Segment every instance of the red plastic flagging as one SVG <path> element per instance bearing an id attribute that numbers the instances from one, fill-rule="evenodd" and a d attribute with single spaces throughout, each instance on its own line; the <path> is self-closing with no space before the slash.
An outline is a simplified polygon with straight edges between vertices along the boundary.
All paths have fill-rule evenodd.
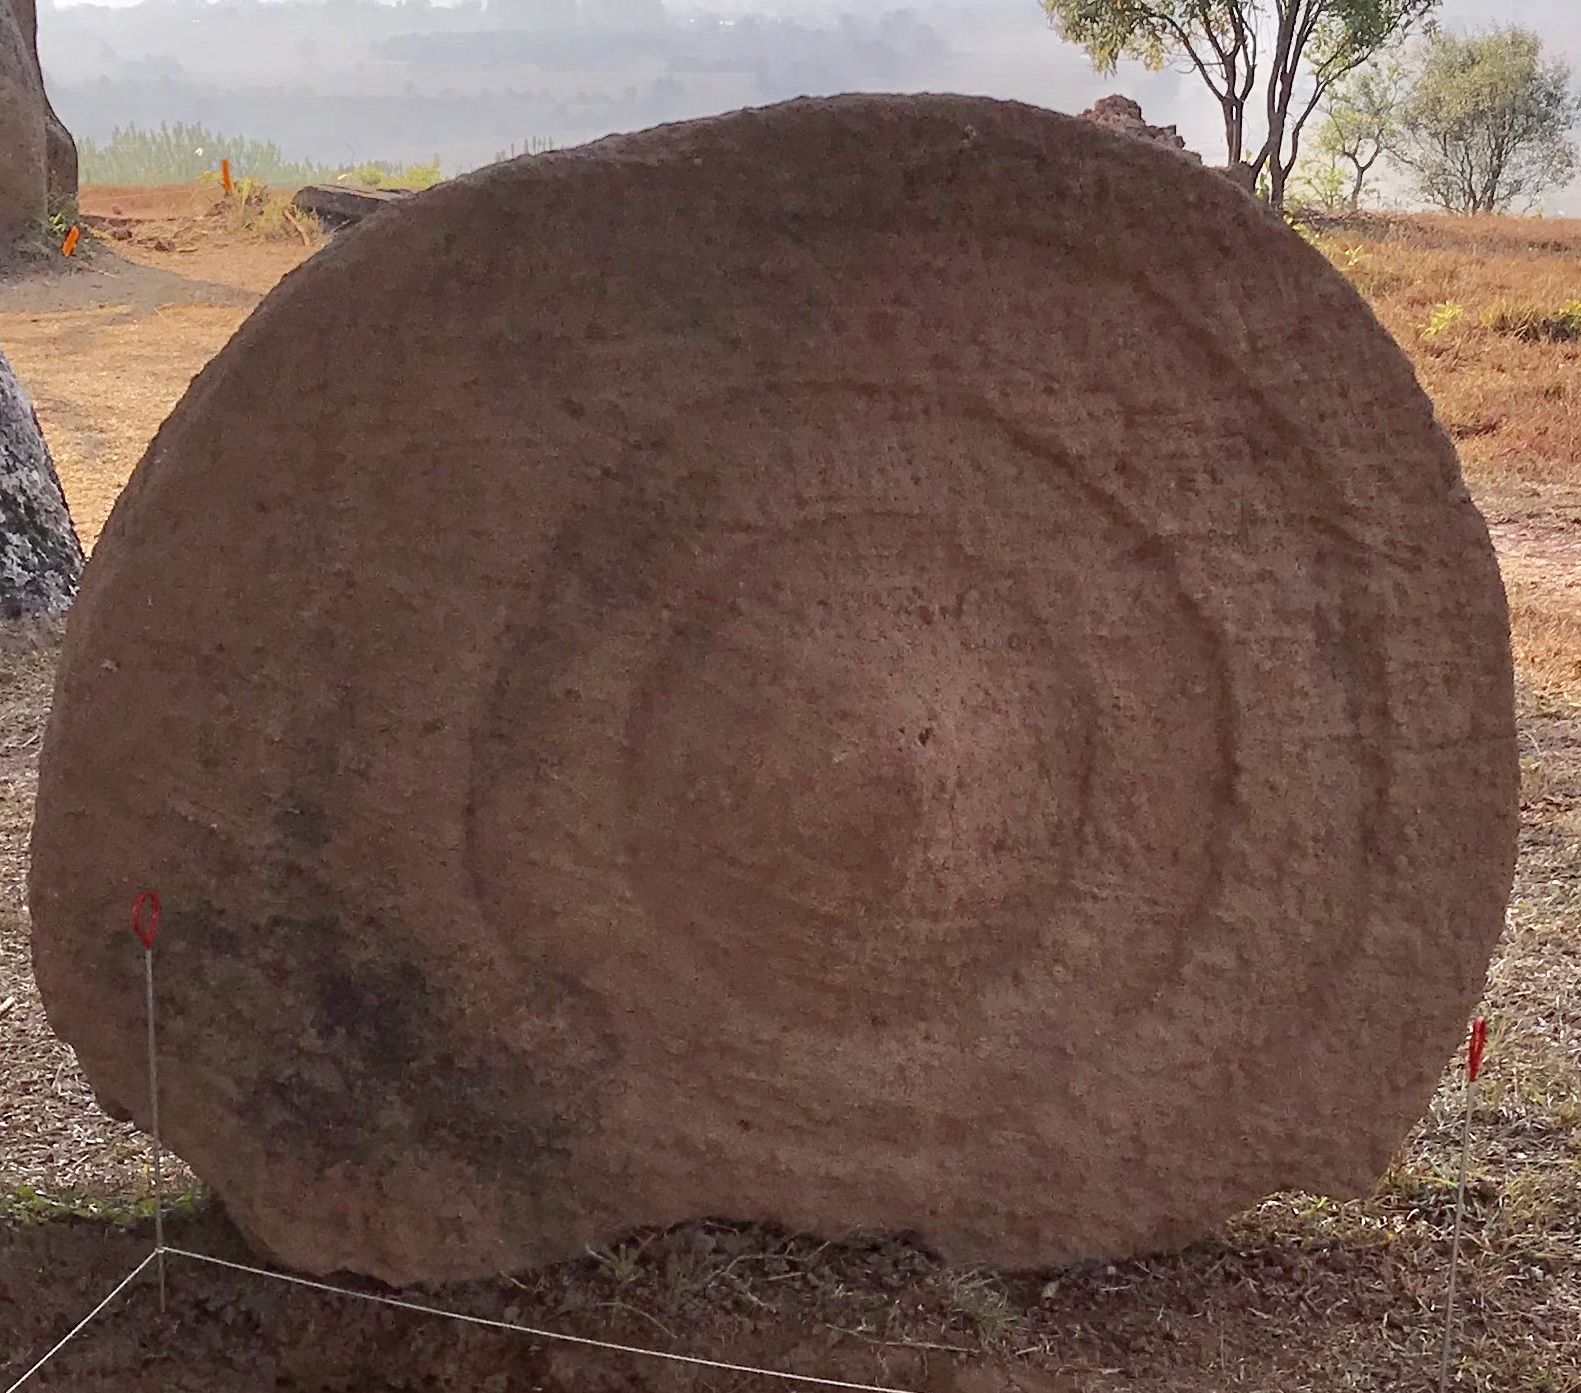
<path id="1" fill-rule="evenodd" d="M 1486 1043 L 1487 1027 L 1486 1019 L 1478 1016 L 1472 1024 L 1467 1053 L 1467 1071 L 1468 1081 L 1475 1081 L 1480 1070 Z"/>
<path id="2" fill-rule="evenodd" d="M 151 890 L 145 890 L 137 896 L 132 909 L 132 929 L 146 951 L 152 950 L 160 916 L 160 903 L 157 894 Z M 148 910 L 146 923 L 144 917 L 145 905 Z"/>

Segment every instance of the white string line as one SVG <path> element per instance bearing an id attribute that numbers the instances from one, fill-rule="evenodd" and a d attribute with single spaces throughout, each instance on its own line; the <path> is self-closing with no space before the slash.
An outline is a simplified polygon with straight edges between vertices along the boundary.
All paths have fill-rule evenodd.
<path id="1" fill-rule="evenodd" d="M 1448 1387 L 1455 1317 L 1456 1279 L 1461 1245 L 1475 1090 L 1475 1080 L 1468 1065 L 1468 1076 L 1465 1088 L 1465 1105 L 1452 1250 L 1445 1307 L 1445 1330 L 1440 1363 L 1439 1393 L 1445 1393 Z"/>
<path id="2" fill-rule="evenodd" d="M 119 1296 L 121 1292 L 149 1266 L 159 1256 L 158 1249 L 147 1255 L 107 1296 L 64 1337 L 7 1389 L 5 1393 L 15 1393 L 78 1335 Z"/>
<path id="3" fill-rule="evenodd" d="M 610 1342 L 462 1313 L 382 1295 L 354 1290 L 222 1259 L 171 1246 L 164 1250 L 172 1255 L 315 1290 L 349 1297 L 412 1312 L 525 1335 L 530 1337 L 700 1367 L 867 1393 L 911 1393 L 899 1387 L 850 1382 L 715 1360 L 703 1357 L 666 1352 L 639 1346 Z"/>
<path id="4" fill-rule="evenodd" d="M 155 1233 L 155 1252 L 158 1259 L 159 1308 L 162 1315 L 166 1310 L 167 1286 L 164 1259 L 164 1237 L 162 1179 L 162 1145 L 160 1133 L 153 951 L 150 947 L 144 951 L 145 971 L 149 1086 L 151 1111 L 152 1169 Z"/>

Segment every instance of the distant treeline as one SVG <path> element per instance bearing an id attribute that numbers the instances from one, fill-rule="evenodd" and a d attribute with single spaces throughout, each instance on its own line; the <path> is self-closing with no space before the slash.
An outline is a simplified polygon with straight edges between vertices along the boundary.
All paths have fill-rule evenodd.
<path id="1" fill-rule="evenodd" d="M 156 185 L 188 183 L 216 173 L 227 159 L 234 179 L 251 179 L 277 187 L 295 187 L 312 183 L 347 183 L 363 186 L 426 188 L 442 178 L 439 158 L 425 164 L 402 165 L 376 161 L 338 167 L 288 159 L 274 142 L 218 134 L 197 123 L 161 124 L 158 130 L 143 130 L 133 125 L 115 128 L 109 140 L 101 143 L 88 137 L 78 140 L 81 182 L 95 184 Z"/>

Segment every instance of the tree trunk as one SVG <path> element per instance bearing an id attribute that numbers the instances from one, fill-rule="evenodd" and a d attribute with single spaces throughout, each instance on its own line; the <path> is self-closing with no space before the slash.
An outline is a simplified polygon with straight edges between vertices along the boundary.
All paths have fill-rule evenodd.
<path id="1" fill-rule="evenodd" d="M 28 398 L 4 355 L 0 352 L 0 618 L 11 619 L 47 615 L 65 610 L 74 598 L 83 565 L 83 555 L 49 451 Z"/>
<path id="2" fill-rule="evenodd" d="M 1269 179 L 1269 206 L 1274 212 L 1282 214 L 1284 210 L 1288 172 L 1276 155 L 1269 160 L 1267 168 Z"/>
<path id="3" fill-rule="evenodd" d="M 1229 99 L 1221 99 L 1225 125 L 1227 164 L 1232 167 L 1243 162 L 1245 158 L 1244 141 L 1244 102 L 1239 102 Z"/>

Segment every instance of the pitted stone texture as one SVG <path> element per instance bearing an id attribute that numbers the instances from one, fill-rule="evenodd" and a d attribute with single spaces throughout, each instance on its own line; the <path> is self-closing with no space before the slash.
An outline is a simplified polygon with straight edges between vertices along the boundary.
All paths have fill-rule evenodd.
<path id="1" fill-rule="evenodd" d="M 76 202 L 78 186 L 78 155 L 74 140 L 55 111 L 49 99 L 38 58 L 36 0 L 8 0 L 14 10 L 31 58 L 31 67 L 38 76 L 38 87 L 41 98 L 45 140 L 46 207 L 49 213 L 54 214 L 73 208 Z"/>
<path id="2" fill-rule="evenodd" d="M 0 253 L 45 216 L 47 204 L 47 154 L 43 88 L 35 51 L 21 12 L 13 0 L 0 0 Z"/>
<path id="3" fill-rule="evenodd" d="M 1173 1247 L 1277 1187 L 1363 1191 L 1425 1105 L 1482 984 L 1513 870 L 1516 768 L 1505 601 L 1485 529 L 1406 361 L 1339 274 L 1217 176 L 1165 152 L 1035 108 L 972 99 L 851 97 L 735 114 L 491 168 L 366 222 L 290 277 L 192 386 L 128 486 L 92 559 L 68 637 L 42 771 L 32 884 L 37 975 L 53 1020 L 106 1101 L 146 1116 L 138 953 L 124 915 L 144 884 L 164 896 L 159 966 L 164 1131 L 263 1250 L 298 1267 L 407 1281 L 516 1269 L 691 1215 L 756 1219 L 824 1233 L 915 1229 L 956 1260 L 1025 1266 Z"/>
<path id="4" fill-rule="evenodd" d="M 49 103 L 38 59 L 36 0 L 0 0 L 0 252 L 51 214 L 68 208 L 75 203 L 77 187 L 77 154 L 75 144 Z"/>
<path id="5" fill-rule="evenodd" d="M 31 402 L 4 354 L 0 351 L 0 618 L 39 617 L 63 612 L 72 602 L 83 567 L 83 556 L 52 459 Z"/>
<path id="6" fill-rule="evenodd" d="M 1118 133 L 1149 141 L 1182 153 L 1194 160 L 1200 160 L 1200 156 L 1187 149 L 1175 126 L 1152 126 L 1145 121 L 1139 103 L 1122 95 L 1115 94 L 1101 98 L 1090 108 L 1081 113 L 1081 118 Z"/>

